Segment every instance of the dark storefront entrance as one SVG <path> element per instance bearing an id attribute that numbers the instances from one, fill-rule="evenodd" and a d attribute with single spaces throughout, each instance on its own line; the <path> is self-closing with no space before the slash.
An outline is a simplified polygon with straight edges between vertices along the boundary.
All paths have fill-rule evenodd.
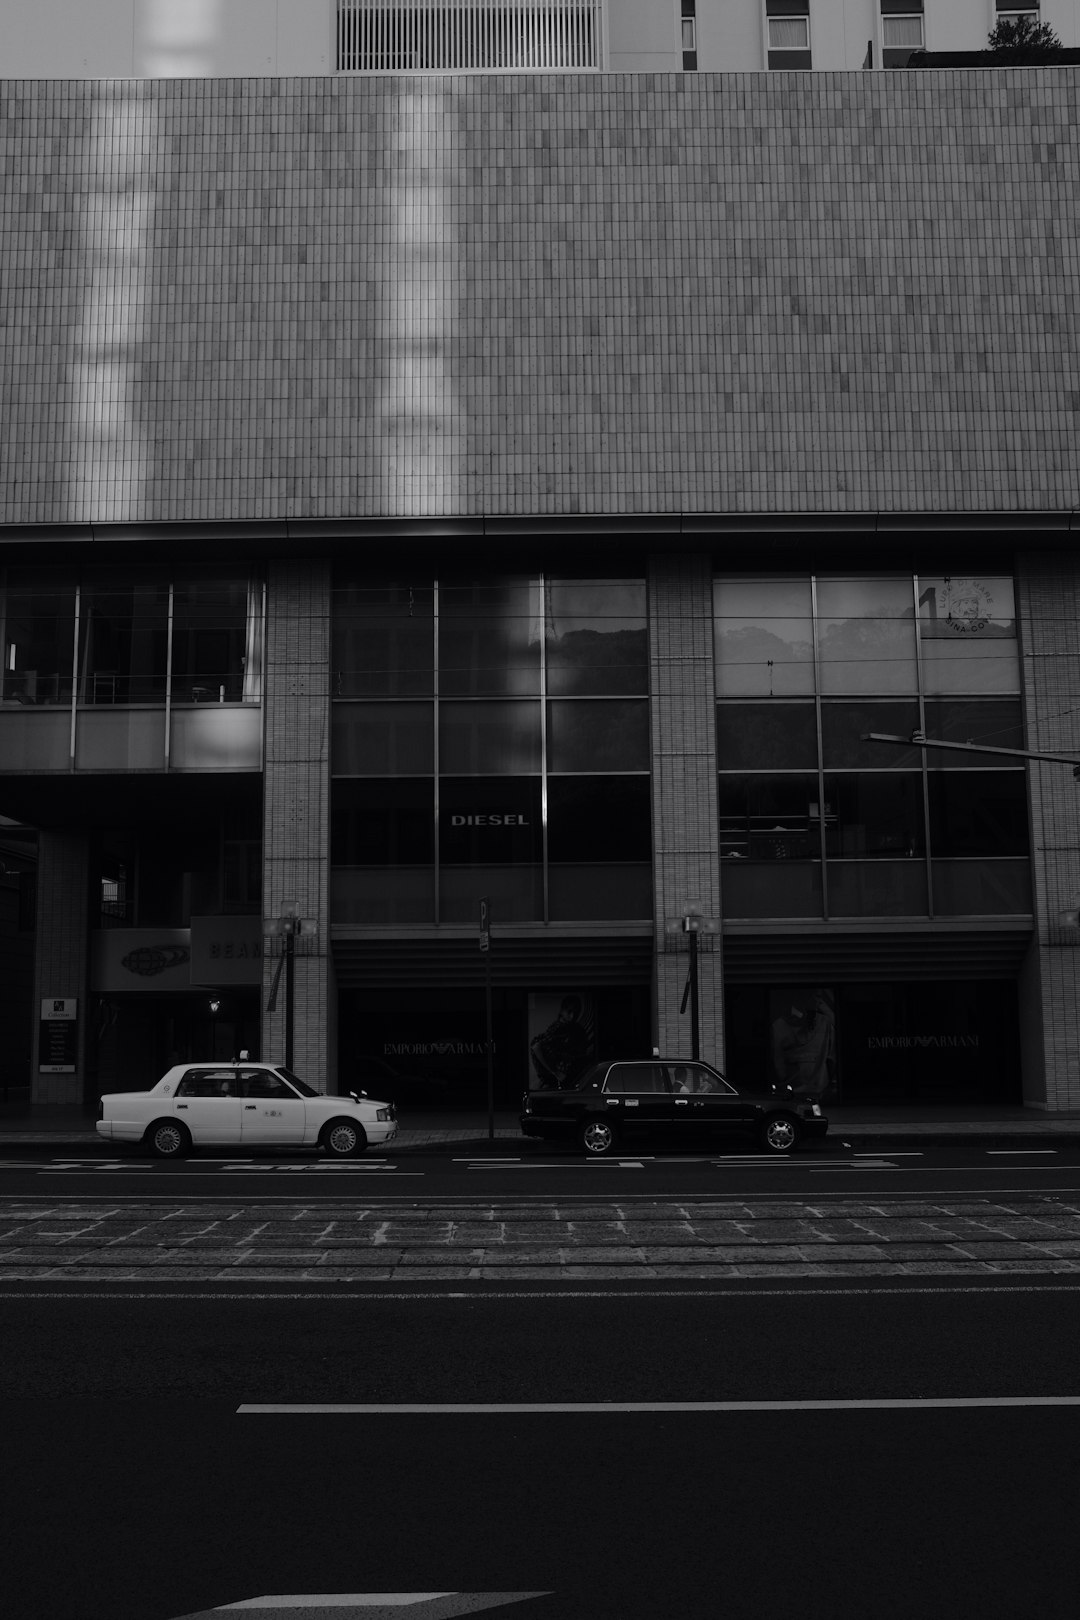
<path id="1" fill-rule="evenodd" d="M 736 985 L 726 996 L 728 1069 L 732 1079 L 757 1085 L 788 1084 L 838 1104 L 924 1105 L 1021 1104 L 1017 989 L 1013 981 L 935 981 L 826 985 Z"/>
<path id="2" fill-rule="evenodd" d="M 459 989 L 422 988 L 373 992 L 342 990 L 339 1000 L 339 1084 L 342 1091 L 364 1084 L 373 1091 L 379 1073 L 398 1076 L 400 1101 L 426 1107 L 480 1108 L 486 1106 L 487 1060 L 484 990 L 464 987 Z M 568 986 L 532 992 L 522 987 L 495 987 L 493 994 L 494 1077 L 496 1106 L 516 1109 L 524 1088 L 539 1077 L 567 1076 L 594 1055 L 646 1056 L 650 1049 L 650 1005 L 647 989 Z"/>
<path id="3" fill-rule="evenodd" d="M 102 1092 L 151 1088 L 174 1063 L 212 1059 L 227 1061 L 237 1058 L 243 1049 L 253 1058 L 259 1057 L 259 992 L 255 989 L 231 987 L 221 991 L 208 989 L 188 994 L 159 995 L 145 994 L 98 995 L 93 998 L 86 1100 L 93 1101 Z"/>

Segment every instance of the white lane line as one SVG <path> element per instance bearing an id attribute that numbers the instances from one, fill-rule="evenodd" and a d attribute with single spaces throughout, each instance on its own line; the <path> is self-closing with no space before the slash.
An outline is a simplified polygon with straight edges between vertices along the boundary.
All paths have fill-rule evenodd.
<path id="1" fill-rule="evenodd" d="M 911 1150 L 897 1150 L 889 1149 L 888 1154 L 889 1158 L 910 1157 L 922 1157 L 926 1155 L 921 1151 Z M 873 1159 L 879 1156 L 873 1153 L 856 1151 L 853 1154 L 854 1159 Z"/>
<path id="2" fill-rule="evenodd" d="M 907 1410 L 961 1408 L 1080 1407 L 1080 1395 L 1045 1396 L 951 1397 L 839 1399 L 620 1402 L 385 1403 L 241 1403 L 235 1415 L 330 1415 L 401 1416 L 417 1415 L 588 1414 L 831 1411 L 858 1410 Z"/>
<path id="3" fill-rule="evenodd" d="M 269 1595 L 218 1606 L 211 1612 L 218 1613 L 256 1609 L 319 1609 L 331 1607 L 383 1607 L 415 1605 L 446 1597 L 457 1596 L 455 1592 L 418 1592 L 412 1593 L 324 1594 L 311 1595 L 287 1594 Z"/>
<path id="4" fill-rule="evenodd" d="M 1012 1156 L 1016 1155 L 1057 1154 L 1057 1149 L 1042 1149 L 985 1150 L 988 1156 Z"/>
<path id="5" fill-rule="evenodd" d="M 954 1286 L 955 1278 L 944 1276 L 939 1284 L 897 1284 L 883 1279 L 879 1285 L 864 1282 L 855 1287 L 841 1277 L 817 1286 L 764 1286 L 759 1279 L 733 1279 L 731 1284 L 673 1288 L 647 1288 L 639 1285 L 617 1289 L 585 1289 L 567 1286 L 540 1289 L 498 1288 L 488 1278 L 477 1291 L 437 1288 L 424 1291 L 389 1288 L 362 1290 L 340 1288 L 325 1292 L 316 1289 L 220 1291 L 204 1289 L 82 1291 L 71 1287 L 14 1291 L 0 1284 L 0 1302 L 37 1300 L 184 1301 L 349 1301 L 408 1302 L 515 1301 L 559 1299 L 723 1299 L 727 1305 L 739 1300 L 766 1301 L 771 1298 L 803 1297 L 844 1299 L 850 1296 L 913 1295 L 951 1297 L 956 1294 L 1080 1293 L 1080 1276 L 1073 1282 L 1038 1283 L 1013 1281 L 1016 1274 L 1003 1274 L 993 1283 L 966 1283 Z"/>
<path id="6" fill-rule="evenodd" d="M 611 1169 L 644 1169 L 644 1163 L 639 1160 L 614 1160 L 602 1159 L 596 1162 L 591 1161 L 560 1163 L 534 1162 L 496 1162 L 485 1160 L 467 1162 L 467 1170 L 481 1170 L 493 1168 L 499 1170 L 525 1170 L 542 1169 L 561 1170 L 581 1168 L 588 1169 L 604 1168 Z"/>

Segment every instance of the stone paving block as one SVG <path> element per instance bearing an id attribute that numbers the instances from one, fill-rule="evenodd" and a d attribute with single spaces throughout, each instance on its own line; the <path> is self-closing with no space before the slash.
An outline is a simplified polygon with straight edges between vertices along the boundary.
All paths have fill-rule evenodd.
<path id="1" fill-rule="evenodd" d="M 390 1268 L 401 1263 L 403 1256 L 402 1251 L 393 1248 L 381 1247 L 377 1249 L 333 1249 L 326 1252 L 323 1264 L 325 1269 L 336 1272 L 341 1267 L 359 1267 L 366 1271 L 381 1268 Z"/>
<path id="2" fill-rule="evenodd" d="M 441 1266 L 452 1267 L 479 1263 L 481 1251 L 475 1247 L 470 1250 L 445 1248 L 437 1249 L 417 1247 L 419 1248 L 401 1248 L 399 1265 L 406 1267 L 423 1266 L 436 1268 Z"/>

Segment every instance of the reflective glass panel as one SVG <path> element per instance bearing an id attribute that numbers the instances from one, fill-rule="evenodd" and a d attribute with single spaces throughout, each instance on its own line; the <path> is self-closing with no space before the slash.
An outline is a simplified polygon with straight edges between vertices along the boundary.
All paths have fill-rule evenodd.
<path id="1" fill-rule="evenodd" d="M 258 701 L 261 696 L 261 589 L 250 589 L 246 580 L 205 580 L 175 583 L 173 596 L 172 695 L 173 703 Z"/>
<path id="2" fill-rule="evenodd" d="M 866 858 L 897 857 L 916 858 L 924 855 L 925 843 L 921 771 L 887 773 L 857 773 L 825 776 L 825 823 L 827 855 L 832 856 Z"/>
<path id="3" fill-rule="evenodd" d="M 549 864 L 549 916 L 552 921 L 602 921 L 650 918 L 653 913 L 652 868 L 650 863 L 587 863 Z"/>
<path id="4" fill-rule="evenodd" d="M 824 768 L 853 768 L 893 770 L 919 768 L 921 764 L 921 749 L 916 745 L 905 745 L 864 740 L 869 732 L 907 737 L 920 725 L 918 703 L 822 702 L 822 735 Z"/>
<path id="5" fill-rule="evenodd" d="M 430 580 L 424 583 L 399 582 L 360 586 L 335 584 L 333 595 L 333 692 L 335 696 L 424 696 L 434 692 L 434 591 Z"/>
<path id="6" fill-rule="evenodd" d="M 721 696 L 775 696 L 812 694 L 815 688 L 810 579 L 752 579 L 724 577 L 714 581 L 714 637 L 717 693 Z"/>
<path id="7" fill-rule="evenodd" d="M 894 579 L 882 578 L 858 579 L 819 577 L 817 584 L 818 635 L 822 693 L 914 693 L 918 691 L 912 579 L 908 577 Z"/>
<path id="8" fill-rule="evenodd" d="M 439 586 L 439 688 L 441 696 L 526 695 L 540 692 L 541 646 L 543 615 L 539 584 L 537 580 L 517 579 L 479 583 L 446 583 Z"/>
<path id="9" fill-rule="evenodd" d="M 932 877 L 935 913 L 939 915 L 1025 915 L 1032 913 L 1031 873 L 1027 859 L 958 859 L 932 861 Z"/>
<path id="10" fill-rule="evenodd" d="M 1026 779 L 1025 771 L 939 771 L 928 776 L 931 850 L 935 857 L 1001 857 L 1026 855 L 1029 848 Z"/>
<path id="11" fill-rule="evenodd" d="M 86 703 L 165 702 L 168 637 L 168 585 L 157 582 L 126 582 L 120 580 L 85 584 L 81 593 L 79 671 L 79 698 Z"/>
<path id="12" fill-rule="evenodd" d="M 822 866 L 820 862 L 746 860 L 724 863 L 721 875 L 721 905 L 725 918 L 787 917 L 821 917 L 823 913 Z"/>
<path id="13" fill-rule="evenodd" d="M 648 776 L 581 776 L 552 777 L 548 785 L 548 850 L 551 863 L 596 862 L 651 862 L 651 785 Z"/>
<path id="14" fill-rule="evenodd" d="M 59 586 L 45 577 L 11 569 L 6 587 L 0 594 L 0 620 L 2 624 L 3 665 L 3 701 L 26 705 L 70 703 L 75 619 L 75 585 Z"/>
<path id="15" fill-rule="evenodd" d="M 718 793 L 721 859 L 725 861 L 803 861 L 820 859 L 818 780 L 817 775 L 720 775 Z"/>
<path id="16" fill-rule="evenodd" d="M 539 772 L 541 768 L 541 707 L 536 701 L 504 701 L 500 702 L 439 702 L 440 772 L 447 774 L 516 775 Z"/>
<path id="17" fill-rule="evenodd" d="M 428 703 L 390 702 L 335 703 L 332 707 L 332 769 L 335 776 L 411 776 L 429 774 L 433 771 L 434 751 L 434 704 Z"/>
<path id="18" fill-rule="evenodd" d="M 928 912 L 926 870 L 924 861 L 859 860 L 839 861 L 830 859 L 827 864 L 828 902 L 830 917 L 846 917 L 927 916 Z"/>
<path id="19" fill-rule="evenodd" d="M 545 582 L 545 604 L 547 691 L 554 695 L 648 693 L 648 661 L 645 584 L 643 580 L 551 580 Z"/>
<path id="20" fill-rule="evenodd" d="M 434 787 L 431 780 L 415 779 L 375 780 L 339 779 L 332 783 L 331 814 L 331 859 L 333 866 L 418 865 L 432 863 L 434 855 Z"/>
<path id="21" fill-rule="evenodd" d="M 928 738 L 964 743 L 982 743 L 991 747 L 1021 750 L 1025 747 L 1020 701 L 1005 699 L 985 699 L 981 700 L 925 701 L 925 731 Z M 926 765 L 933 770 L 974 768 L 983 769 L 1007 765 L 1007 761 L 988 754 L 968 753 L 959 750 L 928 748 Z"/>
<path id="22" fill-rule="evenodd" d="M 449 777 L 440 779 L 440 858 L 444 864 L 509 866 L 541 861 L 541 785 L 538 777 L 499 777 Z"/>
<path id="23" fill-rule="evenodd" d="M 721 702 L 717 706 L 717 761 L 721 771 L 816 769 L 817 761 L 816 709 L 812 703 L 769 702 L 759 703 Z"/>
<path id="24" fill-rule="evenodd" d="M 1019 692 L 1020 687 L 1013 582 L 1007 577 L 919 576 L 919 620 L 924 691 L 931 693 Z"/>
<path id="25" fill-rule="evenodd" d="M 548 704 L 548 769 L 552 772 L 646 772 L 650 769 L 649 710 L 647 700 L 612 700 L 595 701 L 557 701 Z"/>

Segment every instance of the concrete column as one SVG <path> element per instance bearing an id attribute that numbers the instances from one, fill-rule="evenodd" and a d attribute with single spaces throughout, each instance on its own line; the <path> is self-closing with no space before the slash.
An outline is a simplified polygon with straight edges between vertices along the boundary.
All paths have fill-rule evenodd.
<path id="1" fill-rule="evenodd" d="M 89 1014 L 88 995 L 89 938 L 88 933 L 89 850 L 87 836 L 78 833 L 41 831 L 38 838 L 38 859 L 34 977 L 31 1102 L 47 1104 L 82 1105 L 86 1080 L 86 1033 Z M 39 1017 L 42 1000 L 60 999 L 77 1001 L 77 1056 L 75 1073 L 40 1073 Z"/>
<path id="2" fill-rule="evenodd" d="M 720 920 L 711 560 L 706 556 L 654 556 L 649 563 L 649 597 L 656 988 L 655 1041 L 664 1055 L 691 1056 L 691 1013 L 679 1014 L 690 961 L 687 936 L 669 931 L 689 909 Z M 700 939 L 699 966 L 701 1058 L 723 1067 L 723 984 L 719 934 Z"/>
<path id="3" fill-rule="evenodd" d="M 1067 764 L 1029 763 L 1033 891 L 1035 934 L 1020 980 L 1021 1045 L 1025 1104 L 1051 1111 L 1080 1110 L 1080 929 L 1061 926 L 1057 914 L 1080 900 L 1080 785 Z M 1080 562 L 1072 552 L 1022 555 L 1018 568 L 1018 610 L 1028 748 L 1080 753 L 1080 653 L 1075 629 L 1080 618 Z"/>
<path id="4" fill-rule="evenodd" d="M 272 562 L 268 573 L 265 700 L 263 870 L 264 918 L 277 918 L 298 904 L 301 916 L 315 923 L 315 934 L 296 938 L 294 964 L 293 1060 L 296 1073 L 320 1090 L 336 1089 L 335 996 L 329 941 L 330 721 L 330 566 L 319 560 Z M 281 976 L 274 1013 L 265 1010 L 282 948 L 281 936 L 267 935 L 264 959 L 262 1058 L 282 1062 L 285 1056 L 285 974 Z"/>

